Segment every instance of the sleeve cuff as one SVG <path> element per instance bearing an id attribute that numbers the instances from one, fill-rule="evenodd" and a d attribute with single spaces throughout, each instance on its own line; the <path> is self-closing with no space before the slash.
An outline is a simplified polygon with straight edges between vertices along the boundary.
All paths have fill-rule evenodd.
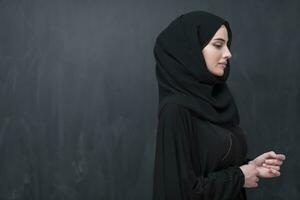
<path id="1" fill-rule="evenodd" d="M 245 182 L 245 176 L 243 172 L 239 166 L 237 166 L 237 172 L 239 177 L 241 181 L 241 182 L 240 186 L 243 187 Z"/>

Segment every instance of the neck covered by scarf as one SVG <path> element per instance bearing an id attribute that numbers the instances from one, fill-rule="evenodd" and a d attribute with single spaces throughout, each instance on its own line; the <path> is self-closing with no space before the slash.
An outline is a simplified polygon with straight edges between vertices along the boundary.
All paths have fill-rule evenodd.
<path id="1" fill-rule="evenodd" d="M 228 47 L 230 48 L 232 37 L 231 29 L 227 21 L 213 14 L 203 11 L 194 11 L 179 16 L 173 21 L 157 36 L 153 52 L 156 62 L 156 73 L 159 91 L 159 114 L 164 105 L 171 103 L 175 103 L 184 106 L 196 114 L 200 117 L 213 123 L 218 123 L 222 124 L 226 123 L 239 125 L 239 114 L 233 98 L 226 83 L 230 70 L 230 64 L 228 60 L 223 76 L 216 76 L 208 71 L 205 60 L 202 54 L 202 49 L 207 45 L 219 28 L 223 25 L 227 28 L 228 34 Z"/>

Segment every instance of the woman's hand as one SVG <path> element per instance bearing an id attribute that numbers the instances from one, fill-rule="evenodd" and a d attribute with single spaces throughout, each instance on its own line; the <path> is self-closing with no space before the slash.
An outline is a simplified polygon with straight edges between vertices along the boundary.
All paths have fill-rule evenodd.
<path id="1" fill-rule="evenodd" d="M 280 176 L 280 167 L 283 163 L 283 160 L 285 160 L 285 155 L 281 154 L 277 154 L 273 151 L 271 151 L 260 155 L 253 160 L 248 162 L 248 164 L 252 164 L 256 166 L 257 166 L 258 173 L 258 177 L 265 178 L 271 178 L 275 177 Z"/>
<path id="2" fill-rule="evenodd" d="M 251 188 L 258 187 L 258 183 L 257 182 L 259 181 L 258 174 L 257 166 L 252 164 L 248 164 L 240 166 L 240 168 L 244 174 L 245 180 L 243 187 L 247 188 Z"/>

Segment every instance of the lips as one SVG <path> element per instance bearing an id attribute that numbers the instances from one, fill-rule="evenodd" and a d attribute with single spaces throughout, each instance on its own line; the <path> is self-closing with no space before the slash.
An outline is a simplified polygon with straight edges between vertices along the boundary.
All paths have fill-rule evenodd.
<path id="1" fill-rule="evenodd" d="M 219 65 L 223 68 L 225 68 L 227 63 L 219 63 Z"/>

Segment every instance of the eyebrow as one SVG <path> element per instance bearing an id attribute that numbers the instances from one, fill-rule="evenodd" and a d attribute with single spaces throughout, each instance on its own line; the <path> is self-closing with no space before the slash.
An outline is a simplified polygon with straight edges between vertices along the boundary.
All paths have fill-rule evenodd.
<path id="1" fill-rule="evenodd" d="M 217 38 L 213 40 L 220 40 L 224 42 L 226 41 L 222 38 Z"/>

